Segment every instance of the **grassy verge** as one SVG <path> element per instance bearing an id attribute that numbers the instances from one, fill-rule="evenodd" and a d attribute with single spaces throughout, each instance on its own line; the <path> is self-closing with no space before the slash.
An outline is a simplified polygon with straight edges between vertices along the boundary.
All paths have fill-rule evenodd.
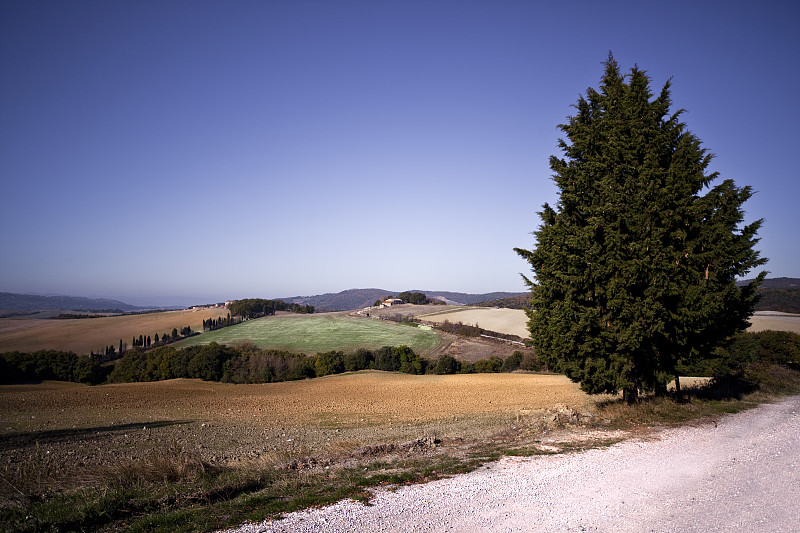
<path id="1" fill-rule="evenodd" d="M 772 365 L 761 365 L 737 382 L 715 382 L 705 388 L 686 390 L 687 402 L 679 403 L 673 398 L 646 398 L 633 408 L 615 400 L 599 404 L 595 412 L 585 414 L 563 409 L 538 412 L 497 423 L 493 430 L 466 440 L 458 436 L 426 435 L 412 442 L 377 445 L 340 451 L 338 455 L 296 457 L 238 466 L 223 466 L 207 463 L 196 451 L 186 450 L 176 444 L 134 461 L 121 461 L 111 467 L 81 473 L 79 478 L 54 475 L 46 453 L 39 450 L 18 468 L 0 470 L 0 529 L 11 532 L 56 531 L 206 531 L 251 521 L 259 521 L 310 506 L 325 505 L 347 498 L 369 501 L 371 488 L 424 482 L 473 470 L 481 465 L 507 455 L 528 456 L 572 452 L 612 444 L 633 435 L 656 428 L 700 421 L 747 409 L 786 395 L 800 393 L 800 372 Z M 761 385 L 756 391 L 748 384 L 759 378 Z"/>

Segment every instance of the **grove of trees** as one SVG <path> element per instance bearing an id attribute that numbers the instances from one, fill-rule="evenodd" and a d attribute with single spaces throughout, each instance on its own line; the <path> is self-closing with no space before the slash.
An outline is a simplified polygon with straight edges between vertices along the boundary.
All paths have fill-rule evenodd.
<path id="1" fill-rule="evenodd" d="M 280 300 L 269 300 L 256 298 L 254 299 L 247 299 L 237 300 L 229 304 L 228 308 L 231 314 L 235 316 L 239 316 L 245 319 L 250 319 L 275 314 L 276 311 L 289 311 L 294 313 L 307 314 L 313 314 L 315 310 L 314 306 L 310 305 L 302 305 L 294 303 L 287 303 Z"/>
<path id="2" fill-rule="evenodd" d="M 533 276 L 525 279 L 531 290 L 530 330 L 537 354 L 552 370 L 563 372 L 589 393 L 622 392 L 629 403 L 637 402 L 640 390 L 666 391 L 666 384 L 679 374 L 679 368 L 696 365 L 747 327 L 764 273 L 740 289 L 734 281 L 765 262 L 754 248 L 761 220 L 744 225 L 742 205 L 752 194 L 750 187 L 738 187 L 729 178 L 714 186 L 719 174 L 707 171 L 712 157 L 681 120 L 683 110 L 673 111 L 669 81 L 654 98 L 647 73 L 636 66 L 624 75 L 610 54 L 598 91 L 590 87 L 578 101 L 575 114 L 559 127 L 567 137 L 558 141 L 564 158 L 552 156 L 549 163 L 560 195 L 556 207 L 544 204 L 534 250 L 515 249 L 531 265 Z"/>
<path id="3" fill-rule="evenodd" d="M 424 305 L 430 303 L 430 301 L 424 293 L 419 293 L 404 291 L 399 294 L 397 298 L 403 301 L 403 302 L 418 305 Z"/>

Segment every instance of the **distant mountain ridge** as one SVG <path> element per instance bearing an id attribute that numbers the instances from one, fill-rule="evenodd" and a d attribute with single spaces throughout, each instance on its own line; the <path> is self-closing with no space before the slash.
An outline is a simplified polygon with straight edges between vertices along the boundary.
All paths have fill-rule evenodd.
<path id="1" fill-rule="evenodd" d="M 297 296 L 280 299 L 288 303 L 297 303 L 303 305 L 313 305 L 317 311 L 347 311 L 372 306 L 375 301 L 390 296 L 396 296 L 401 292 L 375 288 L 366 289 L 351 289 L 336 293 L 329 293 L 312 296 Z M 498 292 L 475 294 L 446 291 L 435 291 L 412 289 L 408 292 L 423 292 L 427 297 L 441 299 L 451 304 L 469 305 L 490 300 L 495 300 L 523 295 L 528 293 Z"/>
<path id="2" fill-rule="evenodd" d="M 760 298 L 756 305 L 756 311 L 775 311 L 800 314 L 800 279 L 783 277 L 779 278 L 765 279 L 757 291 Z M 741 285 L 745 284 L 751 280 L 747 280 L 737 283 Z"/>
<path id="3" fill-rule="evenodd" d="M 761 289 L 779 289 L 783 290 L 790 289 L 800 289 L 800 278 L 795 278 L 781 277 L 779 278 L 768 278 L 764 280 L 760 286 Z M 753 280 L 744 280 L 736 283 L 738 285 L 744 285 Z"/>
<path id="4" fill-rule="evenodd" d="M 317 311 L 345 311 L 369 307 L 377 300 L 389 296 L 396 296 L 401 292 L 375 288 L 366 289 L 350 289 L 341 292 L 310 296 L 298 296 L 279 299 L 289 303 L 297 303 L 303 305 L 313 305 Z M 774 278 L 764 280 L 758 291 L 761 298 L 756 307 L 757 311 L 766 310 L 800 313 L 800 278 Z M 444 299 L 449 304 L 470 305 L 483 304 L 481 305 L 521 308 L 528 304 L 527 298 L 530 292 L 498 292 L 475 294 L 445 291 L 436 291 L 413 289 L 409 292 L 421 292 L 430 298 Z M 750 280 L 744 280 L 736 283 L 741 286 Z"/>
<path id="5" fill-rule="evenodd" d="M 45 296 L 0 292 L 0 309 L 25 311 L 34 310 L 52 310 L 121 311 L 125 312 L 151 309 L 111 299 L 97 299 L 69 296 Z M 317 311 L 347 311 L 371 306 L 376 300 L 389 296 L 396 296 L 401 292 L 377 288 L 351 289 L 340 292 L 309 296 L 297 296 L 280 299 L 288 303 L 297 303 L 303 305 L 313 305 Z M 765 279 L 758 291 L 762 297 L 755 310 L 768 310 L 800 313 L 800 278 L 782 278 Z M 436 298 L 444 300 L 450 304 L 473 305 L 478 304 L 514 307 L 513 302 L 503 302 L 502 300 L 515 299 L 524 304 L 530 292 L 496 292 L 477 294 L 446 291 L 436 291 L 413 289 L 409 292 L 422 292 L 430 298 Z M 738 281 L 739 285 L 746 284 L 749 280 Z"/>
<path id="6" fill-rule="evenodd" d="M 117 300 L 107 299 L 97 299 L 69 296 L 45 296 L 0 292 L 0 309 L 17 310 L 66 310 L 107 311 L 133 311 L 143 309 Z"/>

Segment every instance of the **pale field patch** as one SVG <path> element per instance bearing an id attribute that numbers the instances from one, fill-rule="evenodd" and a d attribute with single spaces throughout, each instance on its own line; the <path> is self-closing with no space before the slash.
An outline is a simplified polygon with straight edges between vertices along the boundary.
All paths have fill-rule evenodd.
<path id="1" fill-rule="evenodd" d="M 516 335 L 522 338 L 529 338 L 529 332 L 527 328 L 528 317 L 523 310 L 515 309 L 480 307 L 460 307 L 453 308 L 449 305 L 447 309 L 433 313 L 418 316 L 421 320 L 440 323 L 446 320 L 452 323 L 460 322 L 467 325 L 478 326 L 484 329 L 501 333 Z"/>
<path id="2" fill-rule="evenodd" d="M 117 350 L 120 338 L 130 349 L 132 337 L 141 335 L 154 337 L 157 332 L 160 337 L 165 333 L 171 333 L 173 328 L 180 329 L 189 325 L 194 331 L 202 331 L 203 320 L 227 316 L 229 310 L 220 308 L 206 309 L 170 311 L 133 315 L 78 319 L 42 319 L 8 318 L 0 319 L 0 352 L 14 351 L 29 352 L 46 349 L 70 351 L 80 354 L 87 354 L 91 351 L 100 352 L 108 345 L 113 345 Z"/>
<path id="3" fill-rule="evenodd" d="M 767 311 L 757 312 L 750 319 L 751 325 L 747 330 L 751 332 L 755 332 L 767 330 L 788 331 L 800 334 L 800 315 Z"/>
<path id="4" fill-rule="evenodd" d="M 477 325 L 488 330 L 517 335 L 523 338 L 529 338 L 527 327 L 528 318 L 523 310 L 485 308 L 480 307 L 456 308 L 449 308 L 437 312 L 418 315 L 421 320 L 440 323 L 447 320 L 453 323 L 460 322 L 470 325 Z M 767 311 L 759 311 L 754 314 L 750 321 L 752 326 L 747 330 L 753 332 L 768 330 L 788 331 L 800 334 L 800 315 Z"/>

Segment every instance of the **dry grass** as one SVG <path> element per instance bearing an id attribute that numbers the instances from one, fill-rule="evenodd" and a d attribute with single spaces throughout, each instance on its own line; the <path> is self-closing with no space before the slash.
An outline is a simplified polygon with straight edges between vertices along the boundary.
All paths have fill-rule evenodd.
<path id="1" fill-rule="evenodd" d="M 756 312 L 750 320 L 751 324 L 747 331 L 756 332 L 766 330 L 787 331 L 800 334 L 800 315 L 796 315 L 784 313 L 770 312 Z"/>
<path id="2" fill-rule="evenodd" d="M 478 326 L 484 329 L 501 333 L 516 335 L 522 338 L 529 338 L 529 332 L 527 328 L 528 318 L 523 310 L 515 309 L 500 309 L 484 307 L 454 308 L 449 307 L 445 310 L 417 316 L 420 320 L 440 323 L 446 320 L 452 323 L 461 322 L 468 325 Z"/>
<path id="3" fill-rule="evenodd" d="M 480 307 L 455 307 L 449 306 L 445 309 L 433 307 L 433 312 L 424 313 L 416 316 L 422 320 L 432 322 L 442 322 L 446 320 L 454 323 L 459 322 L 470 325 L 477 325 L 488 330 L 517 335 L 525 339 L 530 335 L 527 326 L 528 318 L 523 310 L 486 308 Z M 771 312 L 757 312 L 750 320 L 752 324 L 748 331 L 755 332 L 769 329 L 774 330 L 800 333 L 800 315 Z"/>
<path id="4" fill-rule="evenodd" d="M 93 471 L 89 481 L 122 487 L 145 486 L 153 484 L 167 483 L 199 478 L 212 468 L 202 457 L 198 450 L 186 449 L 173 443 L 164 448 L 154 448 L 144 457 L 128 461 L 117 462 L 104 468 Z"/>
<path id="5" fill-rule="evenodd" d="M 227 315 L 227 309 L 209 309 L 173 311 L 135 315 L 86 319 L 28 319 L 22 318 L 0 319 L 0 352 L 12 351 L 31 352 L 44 349 L 71 351 L 80 354 L 87 354 L 91 351 L 101 352 L 107 344 L 117 347 L 120 339 L 129 344 L 134 336 L 170 333 L 174 327 L 180 329 L 188 325 L 195 331 L 202 331 L 203 320 Z"/>

